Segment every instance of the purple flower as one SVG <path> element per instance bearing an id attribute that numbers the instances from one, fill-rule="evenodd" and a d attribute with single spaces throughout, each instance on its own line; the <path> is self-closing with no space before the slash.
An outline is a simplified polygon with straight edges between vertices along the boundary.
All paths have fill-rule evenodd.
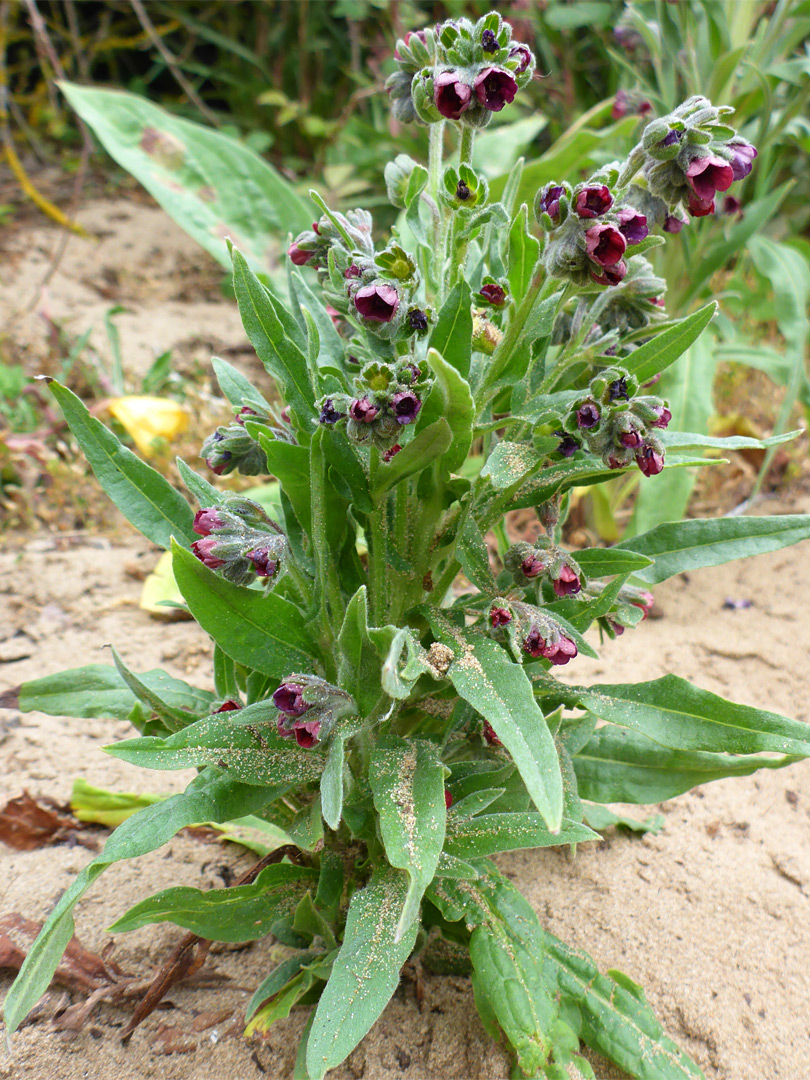
<path id="1" fill-rule="evenodd" d="M 619 436 L 619 441 L 622 446 L 626 448 L 634 449 L 638 447 L 642 444 L 642 438 L 638 431 L 634 430 L 624 432 Z"/>
<path id="2" fill-rule="evenodd" d="M 723 159 L 715 155 L 710 154 L 705 156 L 694 158 L 687 167 L 686 174 L 687 182 L 700 200 L 707 201 L 712 201 L 716 191 L 725 192 L 735 179 L 732 165 Z"/>
<path id="3" fill-rule="evenodd" d="M 216 537 L 212 536 L 207 536 L 202 539 L 191 544 L 191 551 L 204 565 L 213 570 L 225 565 L 225 560 L 219 558 L 214 555 L 212 550 L 216 548 L 218 542 Z"/>
<path id="4" fill-rule="evenodd" d="M 272 552 L 266 547 L 259 547 L 246 553 L 246 557 L 252 562 L 258 576 L 271 578 L 274 577 L 278 569 L 278 563 Z"/>
<path id="5" fill-rule="evenodd" d="M 658 145 L 664 147 L 669 147 L 679 142 L 683 139 L 684 133 L 683 131 L 675 129 L 671 129 L 665 137 L 665 138 L 660 141 Z"/>
<path id="6" fill-rule="evenodd" d="M 590 276 L 596 283 L 608 286 L 615 286 L 621 283 L 627 271 L 627 266 L 623 259 L 612 266 L 603 267 L 603 271 L 600 275 L 592 271 Z"/>
<path id="7" fill-rule="evenodd" d="M 422 309 L 414 308 L 408 312 L 407 318 L 409 327 L 415 331 L 422 332 L 428 329 L 428 321 L 426 313 Z"/>
<path id="8" fill-rule="evenodd" d="M 664 231 L 671 234 L 678 234 L 688 222 L 682 218 L 672 215 L 667 215 L 662 226 Z"/>
<path id="9" fill-rule="evenodd" d="M 665 406 L 656 406 L 655 410 L 657 414 L 657 418 L 649 425 L 656 428 L 666 429 L 672 418 L 671 411 Z"/>
<path id="10" fill-rule="evenodd" d="M 630 208 L 625 208 L 619 211 L 619 229 L 629 245 L 633 245 L 639 243 L 647 237 L 649 232 L 646 216 Z"/>
<path id="11" fill-rule="evenodd" d="M 458 120 L 461 116 L 470 106 L 472 102 L 472 88 L 460 79 L 457 73 L 451 70 L 443 72 L 434 78 L 434 102 L 441 115 L 448 119 Z"/>
<path id="12" fill-rule="evenodd" d="M 302 699 L 303 687 L 293 682 L 284 681 L 277 689 L 272 696 L 275 707 L 289 717 L 299 717 L 309 710 L 310 706 Z"/>
<path id="13" fill-rule="evenodd" d="M 349 414 L 352 419 L 360 423 L 370 423 L 375 419 L 379 412 L 379 407 L 371 402 L 367 397 L 351 401 L 349 408 Z"/>
<path id="14" fill-rule="evenodd" d="M 481 39 L 481 47 L 484 52 L 490 53 L 498 51 L 500 47 L 495 34 L 491 29 L 485 29 L 482 34 Z"/>
<path id="15" fill-rule="evenodd" d="M 497 112 L 502 110 L 505 105 L 512 102 L 517 92 L 517 83 L 512 74 L 501 68 L 491 67 L 485 69 L 474 78 L 474 88 L 479 104 L 489 111 Z"/>
<path id="16" fill-rule="evenodd" d="M 409 424 L 415 420 L 423 404 L 413 391 L 408 390 L 398 392 L 393 395 L 391 403 L 393 413 L 397 422 L 401 425 Z"/>
<path id="17" fill-rule="evenodd" d="M 629 401 L 629 397 L 627 383 L 625 375 L 611 382 L 608 388 L 609 392 L 609 401 L 612 402 L 619 399 Z"/>
<path id="18" fill-rule="evenodd" d="M 587 402 L 581 406 L 577 412 L 577 424 L 580 429 L 590 429 L 598 425 L 601 413 L 595 403 Z"/>
<path id="19" fill-rule="evenodd" d="M 625 238 L 620 231 L 610 225 L 601 224 L 593 226 L 585 231 L 586 251 L 590 259 L 604 267 L 614 266 L 620 262 L 627 246 Z"/>
<path id="20" fill-rule="evenodd" d="M 226 523 L 220 516 L 216 508 L 200 509 L 195 515 L 193 523 L 193 531 L 202 537 L 206 537 L 213 531 L 224 528 Z"/>
<path id="21" fill-rule="evenodd" d="M 505 291 L 502 286 L 494 283 L 486 283 L 480 288 L 479 295 L 488 303 L 494 306 L 501 307 L 505 302 L 506 296 Z"/>
<path id="22" fill-rule="evenodd" d="M 546 641 L 542 636 L 537 628 L 533 628 L 527 636 L 523 643 L 523 649 L 534 658 L 542 657 L 550 660 L 555 665 L 563 665 L 568 663 L 578 652 L 576 644 L 570 639 L 561 635 L 556 643 Z"/>
<path id="23" fill-rule="evenodd" d="M 578 593 L 581 589 L 581 584 L 578 574 L 569 566 L 565 563 L 560 570 L 559 577 L 553 580 L 553 588 L 556 596 L 561 597 Z"/>
<path id="24" fill-rule="evenodd" d="M 556 449 L 557 452 L 561 453 L 564 457 L 569 458 L 581 448 L 580 445 L 574 437 L 562 431 L 555 431 L 553 434 L 561 439 Z"/>
<path id="25" fill-rule="evenodd" d="M 741 140 L 733 140 L 727 144 L 733 154 L 730 164 L 734 181 L 741 180 L 751 172 L 753 160 L 759 155 L 754 146 Z M 718 190 L 726 190 L 722 188 Z"/>
<path id="26" fill-rule="evenodd" d="M 546 567 L 544 562 L 536 555 L 532 554 L 525 558 L 521 564 L 521 571 L 526 578 L 532 579 L 545 572 Z"/>
<path id="27" fill-rule="evenodd" d="M 656 451 L 653 447 L 648 444 L 644 444 L 636 455 L 636 461 L 639 468 L 643 475 L 647 477 L 659 474 L 663 470 L 664 464 L 664 454 Z"/>
<path id="28" fill-rule="evenodd" d="M 343 271 L 343 277 L 346 279 L 352 279 L 362 277 L 362 271 L 360 267 L 353 263 Z"/>
<path id="29" fill-rule="evenodd" d="M 530 49 L 524 43 L 516 43 L 510 47 L 508 56 L 511 61 L 517 59 L 518 62 L 515 70 L 517 74 L 521 74 L 527 70 L 532 61 L 532 54 Z"/>
<path id="30" fill-rule="evenodd" d="M 555 224 L 558 222 L 560 214 L 560 199 L 563 194 L 565 189 L 561 186 L 557 185 L 549 185 L 542 193 L 537 203 L 537 210 L 538 214 L 546 212 Z"/>
<path id="31" fill-rule="evenodd" d="M 361 288 L 354 294 L 354 303 L 359 314 L 368 321 L 384 323 L 390 322 L 395 316 L 399 303 L 399 295 L 394 287 L 383 284 L 372 284 Z"/>
<path id="32" fill-rule="evenodd" d="M 614 202 L 608 186 L 603 185 L 583 188 L 577 195 L 575 201 L 575 210 L 579 217 L 590 219 L 600 216 L 608 211 Z"/>
<path id="33" fill-rule="evenodd" d="M 740 200 L 734 196 L 730 195 L 725 195 L 722 206 L 722 214 L 730 216 L 736 216 L 741 219 L 743 215 L 742 208 L 742 204 Z"/>
<path id="34" fill-rule="evenodd" d="M 278 716 L 277 727 L 279 735 L 285 738 L 295 738 L 300 747 L 308 749 L 316 745 L 319 741 L 318 735 L 321 724 L 321 720 L 297 720 L 288 728 L 282 716 Z"/>
<path id="35" fill-rule="evenodd" d="M 332 425 L 335 424 L 345 417 L 346 414 L 338 411 L 335 406 L 332 398 L 327 398 L 324 403 L 320 413 L 319 419 L 320 423 Z"/>
<path id="36" fill-rule="evenodd" d="M 495 628 L 506 625 L 512 621 L 513 616 L 509 610 L 501 607 L 493 607 L 490 611 L 489 616 L 492 627 Z"/>

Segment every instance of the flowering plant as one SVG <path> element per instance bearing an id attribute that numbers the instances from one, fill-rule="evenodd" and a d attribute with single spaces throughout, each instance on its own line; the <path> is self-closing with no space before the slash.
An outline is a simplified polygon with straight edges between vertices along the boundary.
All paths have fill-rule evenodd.
<path id="1" fill-rule="evenodd" d="M 136 904 L 112 926 L 118 932 L 167 919 L 207 939 L 250 941 L 270 933 L 290 951 L 257 989 L 248 1011 L 248 1033 L 262 1031 L 294 1005 L 314 1006 L 303 1035 L 296 1075 L 319 1079 L 348 1055 L 379 1017 L 411 956 L 431 971 L 469 972 L 486 1029 L 510 1043 L 520 1076 L 594 1077 L 580 1040 L 638 1078 L 698 1077 L 699 1068 L 666 1036 L 635 983 L 620 973 L 600 974 L 589 957 L 554 938 L 490 858 L 503 850 L 592 842 L 606 819 L 599 803 L 661 801 L 704 781 L 810 757 L 808 726 L 704 692 L 673 674 L 641 684 L 584 686 L 558 680 L 552 670 L 595 654 L 589 627 L 612 639 L 647 618 L 654 585 L 680 572 L 783 546 L 810 536 L 809 517 L 742 517 L 669 523 L 612 547 L 568 551 L 562 540 L 571 491 L 637 468 L 652 484 L 663 469 L 704 465 L 703 448 L 763 446 L 763 442 L 667 432 L 671 408 L 654 393 L 655 377 L 695 341 L 715 313 L 713 303 L 681 319 L 672 318 L 644 253 L 750 171 L 757 151 L 726 124 L 727 110 L 693 97 L 665 118 L 649 119 L 630 155 L 582 181 L 561 179 L 538 190 L 533 208 L 515 205 L 521 162 L 496 202 L 472 162 L 474 137 L 531 79 L 535 58 L 494 11 L 475 23 L 462 19 L 410 35 L 396 46 L 397 70 L 388 85 L 396 117 L 430 127 L 428 168 L 401 154 L 385 168 L 388 195 L 403 216 L 388 243 L 377 242 L 367 211 L 334 212 L 313 192 L 321 217 L 289 245 L 289 306 L 284 305 L 233 247 L 234 290 L 247 334 L 286 402 L 276 409 L 235 367 L 216 359 L 217 376 L 236 418 L 207 438 L 201 453 L 213 473 L 270 474 L 280 482 L 272 507 L 217 488 L 180 460 L 179 471 L 199 510 L 120 443 L 63 385 L 50 386 L 105 490 L 147 538 L 173 551 L 175 579 L 191 614 L 214 641 L 213 694 L 158 673 L 95 665 L 23 685 L 20 708 L 127 716 L 142 734 L 106 748 L 110 754 L 148 768 L 200 770 L 185 792 L 141 810 L 119 827 L 56 905 L 5 1002 L 7 1026 L 13 1032 L 45 989 L 71 935 L 73 905 L 109 864 L 156 849 L 188 823 L 245 819 L 272 829 L 279 850 L 266 856 L 250 882 L 221 890 L 167 889 Z M 504 515 L 528 507 L 538 516 L 538 539 L 509 543 Z M 448 124 L 458 137 L 458 155 L 443 163 Z"/>

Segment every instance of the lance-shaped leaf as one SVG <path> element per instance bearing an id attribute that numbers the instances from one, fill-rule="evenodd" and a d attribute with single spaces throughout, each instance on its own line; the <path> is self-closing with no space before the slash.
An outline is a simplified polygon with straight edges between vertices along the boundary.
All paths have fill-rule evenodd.
<path id="1" fill-rule="evenodd" d="M 763 439 L 740 436 L 716 437 L 705 434 L 681 431 L 673 429 L 660 432 L 659 439 L 666 448 L 684 448 L 693 449 L 700 448 L 730 450 L 753 449 L 765 449 L 792 441 L 802 434 L 802 428 Z"/>
<path id="2" fill-rule="evenodd" d="M 599 803 L 628 803 L 644 805 L 654 804 L 676 796 L 698 785 L 726 777 L 749 775 L 761 768 L 774 769 L 783 767 L 797 761 L 798 757 L 733 756 L 728 754 L 669 749 L 636 731 L 607 725 L 596 730 L 586 745 L 572 757 L 580 797 Z"/>
<path id="3" fill-rule="evenodd" d="M 277 994 L 309 963 L 325 955 L 313 950 L 300 952 L 280 962 L 258 987 L 254 993 L 248 1005 L 245 1018 L 249 1021 L 262 1005 Z"/>
<path id="4" fill-rule="evenodd" d="M 174 544 L 173 549 L 173 569 L 177 584 L 192 613 L 199 624 L 233 660 L 271 677 L 281 678 L 293 671 L 311 671 L 313 648 L 306 635 L 306 627 L 300 609 L 274 591 L 266 596 L 253 590 L 234 585 L 208 568 L 190 552 Z"/>
<path id="5" fill-rule="evenodd" d="M 278 171 L 242 140 L 182 118 L 137 95 L 120 91 L 61 82 L 59 86 L 73 107 L 90 126 L 111 156 L 127 171 L 137 178 L 173 219 L 223 266 L 229 266 L 225 238 L 229 236 L 245 250 L 254 268 L 267 273 L 276 261 L 280 239 L 309 227 L 312 219 L 310 207 Z"/>
<path id="6" fill-rule="evenodd" d="M 49 715 L 85 718 L 109 718 L 127 720 L 138 700 L 121 675 L 112 665 L 92 664 L 29 681 L 19 687 L 12 706 L 23 712 L 38 711 Z M 215 696 L 208 691 L 197 689 L 159 669 L 153 669 L 138 676 L 138 680 L 174 709 L 186 713 L 186 723 L 208 713 Z"/>
<path id="7" fill-rule="evenodd" d="M 469 375 L 472 350 L 472 329 L 471 296 L 469 284 L 463 279 L 452 288 L 439 313 L 437 322 L 430 336 L 429 347 L 437 352 L 466 379 Z"/>
<path id="8" fill-rule="evenodd" d="M 524 202 L 520 207 L 509 230 L 507 248 L 507 261 L 510 290 L 516 304 L 522 300 L 531 282 L 540 247 L 539 241 L 529 232 L 528 215 L 528 207 Z"/>
<path id="9" fill-rule="evenodd" d="M 189 543 L 196 539 L 193 529 L 193 514 L 189 505 L 164 477 L 122 444 L 115 435 L 90 413 L 78 397 L 54 379 L 48 378 L 49 386 L 66 420 L 104 491 L 132 525 L 159 547 L 168 548 L 172 536 Z"/>
<path id="10" fill-rule="evenodd" d="M 415 738 L 407 741 L 395 736 L 386 736 L 379 739 L 372 754 L 369 776 L 375 807 L 379 815 L 380 829 L 388 861 L 392 866 L 408 871 L 409 886 L 403 909 L 399 914 L 395 939 L 399 940 L 408 930 L 418 915 L 422 896 L 434 875 L 445 837 L 445 822 L 444 769 L 435 745 Z"/>
<path id="11" fill-rule="evenodd" d="M 638 577 L 651 584 L 657 584 L 677 574 L 779 549 L 810 538 L 810 515 L 778 515 L 774 516 L 698 519 L 662 524 L 647 532 L 622 542 L 614 550 L 625 550 L 642 554 L 654 560 L 654 565 L 635 571 Z"/>
<path id="12" fill-rule="evenodd" d="M 324 764 L 323 756 L 316 750 L 302 750 L 294 741 L 281 738 L 277 733 L 276 722 L 278 711 L 269 699 L 256 703 L 242 710 L 213 715 L 188 726 L 167 738 L 147 737 L 125 740 L 105 747 L 106 753 L 142 767 L 160 770 L 173 770 L 212 763 L 220 765 L 241 782 L 249 784 L 286 785 L 312 780 L 321 774 Z"/>
<path id="13" fill-rule="evenodd" d="M 171 922 L 207 939 L 228 942 L 242 942 L 255 940 L 269 934 L 277 920 L 291 918 L 307 889 L 314 887 L 317 877 L 316 871 L 308 867 L 280 863 L 265 867 L 252 883 L 230 888 L 204 890 L 183 886 L 165 889 L 137 903 L 109 927 L 111 933 L 128 932 L 152 923 Z"/>
<path id="14" fill-rule="evenodd" d="M 639 573 L 653 562 L 645 555 L 632 551 L 612 547 L 610 548 L 591 548 L 578 550 L 574 553 L 578 564 L 588 578 L 599 578 L 622 574 Z"/>
<path id="15" fill-rule="evenodd" d="M 460 822 L 451 816 L 448 820 L 448 827 L 445 848 L 447 853 L 463 860 L 475 859 L 510 850 L 545 847 L 563 844 L 572 844 L 599 839 L 599 835 L 586 826 L 564 818 L 560 831 L 555 834 L 550 833 L 541 815 L 531 812 L 521 813 L 501 813 L 483 814 Z"/>
<path id="16" fill-rule="evenodd" d="M 544 716 L 533 696 L 531 683 L 521 665 L 512 661 L 500 645 L 478 633 L 457 628 L 436 612 L 430 610 L 427 614 L 433 630 L 440 642 L 452 650 L 454 658 L 446 673 L 459 695 L 490 723 L 515 763 L 534 803 L 551 831 L 556 832 L 561 827 L 563 807 L 563 788 L 559 762 L 554 741 Z"/>
<path id="17" fill-rule="evenodd" d="M 410 476 L 420 472 L 433 462 L 445 455 L 451 446 L 452 434 L 450 426 L 444 416 L 418 431 L 415 437 L 388 463 L 381 466 L 377 474 L 371 494 L 374 501 L 379 502 L 396 484 Z"/>
<path id="18" fill-rule="evenodd" d="M 363 584 L 349 602 L 338 637 L 339 655 L 338 682 L 341 686 L 350 688 L 361 714 L 366 715 L 381 697 L 380 677 L 383 658 L 369 635 L 368 619 L 367 588 Z"/>
<path id="19" fill-rule="evenodd" d="M 425 400 L 417 424 L 418 433 L 443 417 L 450 427 L 452 442 L 443 459 L 443 465 L 451 472 L 458 472 L 466 459 L 470 448 L 475 412 L 471 389 L 464 377 L 434 348 L 429 348 L 427 355 L 427 362 L 433 375 L 433 384 Z"/>
<path id="20" fill-rule="evenodd" d="M 145 705 L 159 717 L 165 727 L 172 731 L 179 731 L 195 719 L 192 715 L 174 707 L 166 701 L 155 691 L 130 670 L 124 663 L 114 647 L 110 647 L 117 670 L 126 684 L 139 701 Z"/>
<path id="21" fill-rule="evenodd" d="M 427 651 L 421 646 L 415 633 L 409 628 L 399 628 L 389 640 L 389 627 L 371 631 L 372 640 L 376 642 L 382 654 L 386 641 L 391 640 L 381 671 L 381 685 L 386 694 L 398 700 L 403 700 L 408 697 L 414 684 L 422 674 L 428 674 L 437 679 L 439 674 L 429 661 Z"/>
<path id="22" fill-rule="evenodd" d="M 231 777 L 209 768 L 191 782 L 185 792 L 140 810 L 116 829 L 98 856 L 84 868 L 58 900 L 29 952 L 4 1002 L 4 1015 L 8 1033 L 14 1032 L 45 991 L 74 932 L 73 907 L 108 865 L 120 860 L 134 858 L 159 848 L 181 829 L 189 825 L 206 821 L 222 822 L 253 813 L 277 797 L 284 790 L 239 784 Z"/>
<path id="23" fill-rule="evenodd" d="M 552 993 L 558 995 L 567 1020 L 586 1044 L 613 1061 L 637 1080 L 703 1080 L 703 1074 L 694 1062 L 666 1034 L 647 1002 L 642 988 L 620 972 L 612 971 L 603 976 L 587 953 L 573 949 L 546 932 L 545 939 L 544 977 Z"/>
<path id="24" fill-rule="evenodd" d="M 496 590 L 489 561 L 489 554 L 481 531 L 476 521 L 472 517 L 468 517 L 461 528 L 456 551 L 456 556 L 468 580 L 484 593 L 490 593 L 494 594 Z"/>
<path id="25" fill-rule="evenodd" d="M 314 391 L 309 378 L 306 356 L 296 338 L 295 325 L 277 298 L 259 281 L 238 249 L 232 248 L 234 290 L 245 330 L 261 362 L 278 383 L 286 400 L 304 424 L 314 413 Z"/>
<path id="26" fill-rule="evenodd" d="M 271 407 L 259 390 L 254 387 L 244 374 L 226 360 L 215 356 L 212 360 L 212 364 L 220 389 L 231 405 L 238 409 L 246 406 L 252 408 L 262 416 L 269 416 L 272 412 Z"/>
<path id="27" fill-rule="evenodd" d="M 429 897 L 447 919 L 454 922 L 462 917 L 473 930 L 469 945 L 475 973 L 476 1004 L 480 994 L 484 996 L 488 1012 L 495 1018 L 515 1050 L 521 1070 L 525 1076 L 537 1076 L 549 1058 L 552 1047 L 552 1034 L 557 1018 L 557 1007 L 544 977 L 545 934 L 532 907 L 507 879 L 498 873 L 492 863 L 481 863 L 481 875 L 477 880 L 458 882 L 445 878 L 430 887 Z"/>
<path id="28" fill-rule="evenodd" d="M 636 684 L 600 685 L 572 690 L 566 696 L 574 699 L 597 716 L 619 726 L 634 729 L 661 745 L 672 749 L 741 754 L 768 752 L 810 757 L 810 725 L 767 711 L 729 701 L 674 675 L 668 675 L 656 680 Z"/>
<path id="29" fill-rule="evenodd" d="M 375 869 L 367 886 L 354 894 L 350 904 L 342 946 L 333 966 L 332 973 L 318 1004 L 307 1044 L 306 1065 L 312 1080 L 320 1080 L 328 1070 L 340 1064 L 367 1033 L 380 1015 L 396 989 L 401 969 L 413 949 L 419 924 L 415 921 L 403 937 L 396 941 L 395 933 L 407 892 L 407 875 L 386 865 Z"/>
<path id="30" fill-rule="evenodd" d="M 717 309 L 717 301 L 712 301 L 643 344 L 622 362 L 625 369 L 636 376 L 641 384 L 672 364 L 690 347 L 712 320 Z"/>
<path id="31" fill-rule="evenodd" d="M 338 828 L 342 816 L 344 789 L 344 778 L 345 738 L 337 730 L 331 738 L 320 780 L 321 808 L 324 821 L 333 831 Z"/>
<path id="32" fill-rule="evenodd" d="M 246 421 L 245 426 L 246 431 L 259 442 L 266 456 L 268 473 L 279 480 L 285 493 L 290 500 L 298 520 L 306 532 L 311 534 L 312 529 L 311 514 L 312 485 L 310 469 L 310 455 L 307 447 L 275 439 L 259 425 Z"/>
<path id="33" fill-rule="evenodd" d="M 225 501 L 226 493 L 220 491 L 194 470 L 179 456 L 175 459 L 179 474 L 184 485 L 189 492 L 197 501 L 201 508 L 205 508 L 219 505 Z"/>

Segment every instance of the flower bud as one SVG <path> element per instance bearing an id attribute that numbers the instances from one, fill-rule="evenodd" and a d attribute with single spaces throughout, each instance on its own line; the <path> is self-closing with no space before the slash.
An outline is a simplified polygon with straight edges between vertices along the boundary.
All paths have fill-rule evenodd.
<path id="1" fill-rule="evenodd" d="M 557 577 L 552 576 L 552 584 L 556 596 L 562 597 L 578 593 L 582 589 L 580 578 L 576 571 L 565 561 L 557 572 Z"/>
<path id="2" fill-rule="evenodd" d="M 503 335 L 500 329 L 489 320 L 482 311 L 473 310 L 473 329 L 472 342 L 474 348 L 488 355 L 492 355 L 502 339 Z"/>
<path id="3" fill-rule="evenodd" d="M 647 477 L 659 474 L 664 469 L 664 455 L 663 450 L 659 450 L 649 443 L 645 443 L 636 454 L 636 461 L 639 468 L 643 475 Z"/>
<path id="4" fill-rule="evenodd" d="M 577 426 L 581 429 L 591 429 L 598 425 L 600 420 L 600 412 L 597 406 L 591 402 L 587 402 L 578 409 L 576 416 Z"/>
<path id="5" fill-rule="evenodd" d="M 319 417 L 319 422 L 322 424 L 333 425 L 337 423 L 346 416 L 346 413 L 338 411 L 332 398 L 327 398 L 324 402 Z"/>
<path id="6" fill-rule="evenodd" d="M 730 163 L 734 181 L 742 180 L 751 172 L 754 158 L 758 157 L 758 152 L 754 146 L 740 139 L 735 139 L 727 144 L 727 149 L 733 153 Z"/>
<path id="7" fill-rule="evenodd" d="M 218 557 L 212 553 L 220 546 L 219 538 L 212 536 L 204 536 L 204 538 L 191 544 L 191 550 L 196 557 L 206 566 L 210 569 L 214 570 L 226 565 L 226 560 Z"/>
<path id="8" fill-rule="evenodd" d="M 675 234 L 680 233 L 684 226 L 689 222 L 685 219 L 675 215 L 667 215 L 662 226 L 664 231 L 671 234 Z"/>
<path id="9" fill-rule="evenodd" d="M 506 294 L 504 288 L 499 284 L 492 282 L 488 282 L 483 284 L 477 296 L 481 298 L 484 302 L 496 307 L 501 307 L 505 304 L 506 298 Z"/>
<path id="10" fill-rule="evenodd" d="M 563 431 L 556 431 L 552 433 L 561 439 L 555 451 L 561 453 L 564 457 L 569 458 L 581 448 L 580 444 L 573 436 L 568 434 Z"/>
<path id="11" fill-rule="evenodd" d="M 663 405 L 654 407 L 658 417 L 652 422 L 650 426 L 663 429 L 666 429 L 672 418 L 672 415 L 670 409 Z"/>
<path id="12" fill-rule="evenodd" d="M 538 577 L 546 571 L 546 563 L 535 554 L 531 554 L 524 559 L 520 566 L 520 571 L 526 578 L 531 579 Z"/>
<path id="13" fill-rule="evenodd" d="M 394 160 L 387 163 L 384 169 L 384 176 L 388 200 L 391 204 L 400 209 L 405 209 L 405 196 L 407 192 L 411 175 L 417 164 L 408 154 L 398 154 Z"/>
<path id="14" fill-rule="evenodd" d="M 534 56 L 530 49 L 524 43 L 513 43 L 510 48 L 508 57 L 509 61 L 515 62 L 514 72 L 520 76 L 527 72 L 534 62 Z"/>
<path id="15" fill-rule="evenodd" d="M 513 618 L 512 614 L 507 608 L 501 607 L 492 607 L 489 614 L 490 621 L 493 628 L 497 628 L 509 624 Z"/>
<path id="16" fill-rule="evenodd" d="M 227 474 L 237 469 L 244 475 L 256 475 L 267 471 L 266 456 L 260 445 L 245 430 L 242 424 L 235 423 L 230 425 L 220 427 L 204 441 L 200 454 L 210 469 L 217 475 Z"/>
<path id="17" fill-rule="evenodd" d="M 382 459 L 385 463 L 389 463 L 397 453 L 399 453 L 402 449 L 402 445 L 396 444 L 384 451 L 382 455 Z"/>
<path id="18" fill-rule="evenodd" d="M 602 273 L 598 274 L 592 271 L 590 275 L 593 281 L 599 284 L 607 286 L 615 286 L 621 283 L 627 272 L 627 265 L 623 259 L 613 265 L 606 266 L 602 268 Z"/>
<path id="19" fill-rule="evenodd" d="M 453 805 L 453 798 L 451 792 L 445 787 L 444 793 L 445 807 L 447 811 Z"/>
<path id="20" fill-rule="evenodd" d="M 257 576 L 271 579 L 275 577 L 279 569 L 279 564 L 274 550 L 267 546 L 260 546 L 253 550 L 246 553 L 246 557 L 254 566 Z"/>
<path id="21" fill-rule="evenodd" d="M 553 665 L 566 665 L 578 652 L 576 644 L 569 638 L 561 634 L 556 642 L 544 638 L 539 629 L 533 628 L 524 640 L 522 647 L 524 651 L 534 658 L 544 658 L 550 660 Z"/>
<path id="22" fill-rule="evenodd" d="M 408 311 L 406 318 L 408 325 L 412 331 L 421 334 L 427 331 L 428 327 L 428 319 L 425 311 L 418 308 L 413 308 Z"/>
<path id="23" fill-rule="evenodd" d="M 562 222 L 561 207 L 561 198 L 566 195 L 566 188 L 561 185 L 551 184 L 538 191 L 534 206 L 536 217 L 540 220 L 542 214 L 547 214 L 554 226 Z"/>
<path id="24" fill-rule="evenodd" d="M 226 527 L 226 522 L 220 514 L 217 508 L 205 508 L 198 511 L 195 515 L 192 528 L 194 532 L 203 537 L 207 537 L 211 532 L 219 530 Z"/>
<path id="25" fill-rule="evenodd" d="M 484 29 L 481 36 L 481 48 L 486 53 L 491 53 L 499 51 L 500 47 L 495 33 L 490 29 Z"/>
<path id="26" fill-rule="evenodd" d="M 504 745 L 498 737 L 491 725 L 488 721 L 484 720 L 483 727 L 483 736 L 487 744 L 491 746 L 498 747 Z"/>
<path id="27" fill-rule="evenodd" d="M 214 710 L 214 714 L 216 714 L 230 711 L 241 710 L 243 706 L 237 701 L 233 699 L 226 699 L 218 708 Z"/>

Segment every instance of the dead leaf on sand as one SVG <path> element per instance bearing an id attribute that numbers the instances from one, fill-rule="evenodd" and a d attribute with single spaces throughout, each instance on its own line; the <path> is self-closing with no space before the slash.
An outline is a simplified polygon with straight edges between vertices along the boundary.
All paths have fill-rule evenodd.
<path id="1" fill-rule="evenodd" d="M 97 845 L 94 839 L 77 835 L 83 826 L 71 816 L 62 812 L 58 804 L 47 798 L 34 799 L 26 790 L 20 795 L 10 799 L 0 811 L 0 841 L 16 850 L 31 851 L 46 845 L 64 842 L 74 842 L 95 850 Z"/>

